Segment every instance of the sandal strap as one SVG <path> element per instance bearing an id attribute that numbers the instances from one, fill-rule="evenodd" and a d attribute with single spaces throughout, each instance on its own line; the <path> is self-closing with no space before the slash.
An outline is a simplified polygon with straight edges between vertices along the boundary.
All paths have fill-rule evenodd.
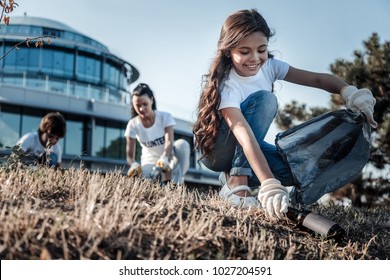
<path id="1" fill-rule="evenodd" d="M 228 192 L 227 191 L 227 196 L 231 196 L 231 195 L 236 193 L 240 191 L 246 191 L 251 192 L 251 190 L 248 186 L 244 185 L 240 185 L 236 187 L 235 187 Z"/>

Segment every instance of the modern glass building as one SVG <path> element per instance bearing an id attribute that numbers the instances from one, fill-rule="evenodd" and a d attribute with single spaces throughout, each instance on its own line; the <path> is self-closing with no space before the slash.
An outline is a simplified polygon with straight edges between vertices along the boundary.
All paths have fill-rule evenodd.
<path id="1" fill-rule="evenodd" d="M 5 54 L 10 51 L 0 62 L 0 157 L 9 154 L 10 149 L 22 135 L 38 128 L 41 118 L 50 111 L 60 111 L 67 119 L 67 134 L 60 142 L 63 149 L 63 167 L 79 167 L 81 162 L 87 168 L 104 172 L 115 170 L 127 171 L 125 149 L 126 141 L 123 135 L 130 116 L 130 86 L 139 78 L 139 70 L 133 65 L 114 54 L 104 45 L 66 25 L 49 19 L 23 16 L 25 17 L 13 17 L 10 25 L 0 25 L 0 54 Z M 191 169 L 186 178 L 188 182 L 215 183 L 216 177 L 214 173 L 203 169 L 196 164 L 197 154 L 191 153 Z M 192 145 L 192 135 L 190 125 L 187 121 L 176 119 L 175 138 L 184 138 Z M 22 44 L 16 49 L 12 49 L 17 44 L 29 38 L 43 36 L 53 37 L 41 47 L 36 47 L 32 41 L 29 45 Z"/>

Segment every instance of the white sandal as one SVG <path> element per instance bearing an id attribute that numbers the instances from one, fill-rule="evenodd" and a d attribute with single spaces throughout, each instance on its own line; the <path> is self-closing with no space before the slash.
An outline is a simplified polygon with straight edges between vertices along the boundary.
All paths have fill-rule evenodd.
<path id="1" fill-rule="evenodd" d="M 227 183 L 225 183 L 219 193 L 220 197 L 228 200 L 235 206 L 241 207 L 244 208 L 255 207 L 259 207 L 260 205 L 256 197 L 250 196 L 245 197 L 236 195 L 237 192 L 242 191 L 246 191 L 251 192 L 251 190 L 248 186 L 244 185 L 242 185 L 232 188 L 234 189 L 229 189 Z"/>

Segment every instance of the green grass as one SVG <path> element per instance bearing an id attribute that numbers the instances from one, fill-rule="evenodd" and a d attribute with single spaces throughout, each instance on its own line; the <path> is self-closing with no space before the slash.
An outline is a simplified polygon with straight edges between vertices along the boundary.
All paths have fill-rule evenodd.
<path id="1" fill-rule="evenodd" d="M 115 172 L 103 175 L 82 169 L 72 169 L 61 172 L 43 167 L 33 169 L 14 165 L 12 169 L 0 168 L 0 259 L 7 259 L 155 259 L 269 259 L 307 259 L 312 260 L 343 259 L 363 259 L 367 260 L 390 259 L 390 222 L 389 207 L 363 208 L 346 208 L 339 206 L 326 206 L 313 205 L 311 209 L 341 224 L 346 230 L 346 239 L 339 244 L 300 230 L 287 220 L 275 222 L 266 219 L 263 209 L 247 210 L 234 208 L 219 198 L 215 189 L 191 187 L 161 188 L 148 181 L 130 178 Z"/>

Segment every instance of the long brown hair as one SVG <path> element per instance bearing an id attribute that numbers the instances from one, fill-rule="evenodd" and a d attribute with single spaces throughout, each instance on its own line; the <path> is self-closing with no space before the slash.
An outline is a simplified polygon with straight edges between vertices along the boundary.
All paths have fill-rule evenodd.
<path id="1" fill-rule="evenodd" d="M 193 132 L 195 137 L 195 149 L 201 152 L 201 158 L 208 156 L 213 152 L 218 130 L 218 125 L 221 119 L 218 109 L 221 101 L 220 92 L 224 79 L 228 74 L 232 66 L 231 59 L 229 53 L 233 48 L 237 46 L 242 39 L 254 32 L 261 32 L 269 39 L 273 34 L 264 18 L 260 14 L 256 9 L 249 10 L 241 10 L 227 17 L 222 27 L 219 40 L 217 53 L 210 67 L 209 73 L 203 76 L 203 87 L 198 106 L 197 112 L 198 116 L 193 128 Z M 267 54 L 271 58 L 271 54 Z"/>

